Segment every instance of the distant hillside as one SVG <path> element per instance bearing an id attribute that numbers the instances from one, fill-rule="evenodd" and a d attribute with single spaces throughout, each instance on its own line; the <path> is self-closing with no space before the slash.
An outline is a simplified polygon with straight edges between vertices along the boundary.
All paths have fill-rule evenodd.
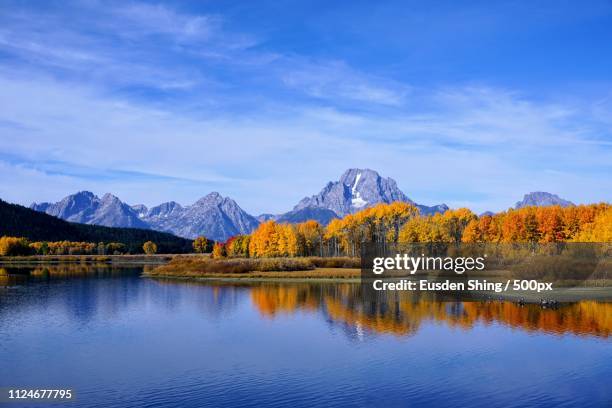
<path id="1" fill-rule="evenodd" d="M 279 216 L 276 221 L 280 223 L 298 223 L 310 220 L 315 220 L 324 225 L 329 224 L 334 218 L 339 218 L 335 212 L 326 208 L 310 207 L 306 207 L 298 210 L 294 210 Z"/>
<path id="2" fill-rule="evenodd" d="M 59 241 L 64 240 L 90 242 L 119 242 L 125 244 L 131 253 L 142 253 L 142 244 L 149 240 L 155 242 L 160 253 L 181 253 L 191 251 L 191 240 L 177 237 L 171 234 L 150 230 L 131 228 L 119 228 L 71 223 L 47 214 L 29 209 L 25 207 L 0 200 L 0 235 L 25 237 L 33 241 Z"/>
<path id="3" fill-rule="evenodd" d="M 573 203 L 567 200 L 561 198 L 557 195 L 546 192 L 532 192 L 524 195 L 523 199 L 515 204 L 515 208 L 518 209 L 528 206 L 545 206 L 558 205 L 562 207 L 566 207 L 575 205 Z"/>

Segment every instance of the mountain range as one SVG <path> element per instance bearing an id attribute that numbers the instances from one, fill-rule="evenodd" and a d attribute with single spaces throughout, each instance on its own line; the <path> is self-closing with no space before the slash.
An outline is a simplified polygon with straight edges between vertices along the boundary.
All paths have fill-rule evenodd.
<path id="1" fill-rule="evenodd" d="M 122 202 L 119 198 L 108 193 L 104 195 L 100 198 L 88 191 L 84 191 L 68 196 L 56 203 L 48 203 L 46 202 L 38 204 L 34 203 L 29 208 L 72 222 L 99 225 L 111 227 L 118 227 L 149 228 L 149 224 L 140 219 L 138 215 L 133 208 Z"/>
<path id="2" fill-rule="evenodd" d="M 66 197 L 57 203 L 33 203 L 29 208 L 69 221 L 77 223 L 101 225 L 111 227 L 127 227 L 149 229 L 171 233 L 175 235 L 187 238 L 193 238 L 203 235 L 214 240 L 225 240 L 233 235 L 249 233 L 259 225 L 259 221 L 240 208 L 234 200 L 222 196 L 215 192 L 209 194 L 188 206 L 181 206 L 178 202 L 171 201 L 149 208 L 141 204 L 130 206 L 111 194 L 105 194 L 101 199 L 89 191 L 82 191 Z"/>
<path id="3" fill-rule="evenodd" d="M 185 206 L 173 201 L 168 202 L 149 208 L 142 204 L 128 205 L 115 196 L 107 193 L 100 198 L 88 191 L 82 191 L 68 196 L 56 203 L 33 203 L 30 208 L 71 222 L 100 225 L 112 227 L 127 227 L 149 229 L 171 233 L 186 238 L 193 238 L 202 235 L 214 240 L 223 241 L 234 235 L 251 233 L 261 222 L 269 220 L 293 223 L 314 219 L 323 224 L 328 224 L 333 218 L 339 218 L 376 204 L 400 201 L 411 203 L 417 206 L 422 214 L 427 215 L 445 211 L 449 208 L 444 204 L 429 206 L 415 203 L 402 192 L 393 179 L 381 177 L 376 171 L 368 169 L 348 169 L 336 182 L 328 182 L 318 194 L 303 198 L 289 212 L 282 214 L 264 214 L 254 217 L 246 212 L 232 199 L 213 192 L 201 198 L 191 205 Z M 549 193 L 536 192 L 526 195 L 518 205 L 548 205 L 552 204 L 571 205 L 571 203 Z"/>
<path id="4" fill-rule="evenodd" d="M 0 236 L 10 236 L 25 237 L 33 241 L 62 241 L 107 242 L 114 242 L 123 243 L 130 253 L 141 253 L 144 242 L 153 241 L 157 244 L 159 253 L 183 253 L 192 251 L 191 241 L 174 235 L 149 229 L 135 228 L 120 228 L 69 222 L 59 218 L 15 204 L 6 203 L 0 199 Z"/>

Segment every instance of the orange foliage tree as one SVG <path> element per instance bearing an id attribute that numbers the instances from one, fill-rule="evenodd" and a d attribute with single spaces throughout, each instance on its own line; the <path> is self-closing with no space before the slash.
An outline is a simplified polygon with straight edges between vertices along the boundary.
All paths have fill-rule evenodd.
<path id="1" fill-rule="evenodd" d="M 295 224 L 280 224 L 274 221 L 263 222 L 252 234 L 233 237 L 225 246 L 228 256 L 250 257 L 337 256 L 359 256 L 362 244 L 372 242 L 385 244 L 406 243 L 455 243 L 459 242 L 476 243 L 500 243 L 523 242 L 542 243 L 568 241 L 595 242 L 612 242 L 612 206 L 606 203 L 565 207 L 554 206 L 544 207 L 526 207 L 478 217 L 466 207 L 426 216 L 420 216 L 417 208 L 409 203 L 395 202 L 390 204 L 379 204 L 331 221 L 325 228 L 313 220 Z"/>

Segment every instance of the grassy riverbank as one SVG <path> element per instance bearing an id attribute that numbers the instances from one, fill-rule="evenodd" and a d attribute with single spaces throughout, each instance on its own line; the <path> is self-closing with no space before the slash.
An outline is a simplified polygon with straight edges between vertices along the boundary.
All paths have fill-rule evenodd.
<path id="1" fill-rule="evenodd" d="M 149 255 L 140 254 L 136 255 L 42 255 L 20 256 L 0 256 L 0 264 L 32 264 L 39 263 L 43 264 L 62 263 L 147 263 L 162 264 L 170 261 L 177 255 L 167 254 L 157 254 Z"/>
<path id="2" fill-rule="evenodd" d="M 359 277 L 360 269 L 359 259 L 346 257 L 326 258 L 311 257 L 307 258 L 253 258 L 213 259 L 203 256 L 177 256 L 167 263 L 145 273 L 146 276 L 157 277 L 206 278 L 270 278 L 274 279 L 297 278 L 302 279 L 315 278 L 342 279 Z"/>

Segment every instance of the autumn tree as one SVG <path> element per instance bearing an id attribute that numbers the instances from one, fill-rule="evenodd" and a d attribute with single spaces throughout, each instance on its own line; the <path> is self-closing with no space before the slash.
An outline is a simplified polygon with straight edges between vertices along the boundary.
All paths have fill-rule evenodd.
<path id="1" fill-rule="evenodd" d="M 460 208 L 455 210 L 448 210 L 443 213 L 441 219 L 446 236 L 453 242 L 461 242 L 463 232 L 469 222 L 477 219 L 476 215 L 470 210 L 466 208 Z"/>
<path id="2" fill-rule="evenodd" d="M 196 253 L 205 253 L 207 249 L 208 241 L 206 237 L 202 236 L 198 236 L 193 242 L 192 244 L 193 248 Z"/>
<path id="3" fill-rule="evenodd" d="M 237 235 L 232 237 L 227 241 L 225 246 L 228 257 L 245 257 L 245 258 L 250 256 L 249 251 L 250 235 Z"/>
<path id="4" fill-rule="evenodd" d="M 29 255 L 32 251 L 26 238 L 18 237 L 12 237 L 4 236 L 0 238 L 0 256 L 10 256 Z"/>
<path id="5" fill-rule="evenodd" d="M 212 254 L 212 258 L 217 259 L 223 258 L 227 256 L 225 245 L 221 243 L 217 242 L 216 242 L 213 247 Z"/>
<path id="6" fill-rule="evenodd" d="M 328 252 L 334 256 L 338 256 L 340 253 L 341 247 L 343 243 L 343 221 L 339 219 L 332 219 L 325 229 L 324 238 L 327 244 Z"/>
<path id="7" fill-rule="evenodd" d="M 388 204 L 382 204 L 374 207 L 376 223 L 378 227 L 379 234 L 382 241 L 392 243 L 397 243 L 399 239 L 399 233 L 402 226 L 411 219 L 419 215 L 419 211 L 417 207 L 412 204 L 398 201 Z"/>
<path id="8" fill-rule="evenodd" d="M 106 253 L 115 255 L 122 254 L 126 252 L 126 245 L 122 243 L 112 242 L 107 244 L 106 245 Z"/>
<path id="9" fill-rule="evenodd" d="M 157 246 L 154 242 L 150 241 L 148 241 L 143 244 L 143 252 L 144 250 L 145 254 L 150 255 L 155 254 L 157 251 Z"/>
<path id="10" fill-rule="evenodd" d="M 465 228 L 461 238 L 462 242 L 467 243 L 476 243 L 483 242 L 483 234 L 480 228 L 480 224 L 478 220 L 474 219 L 474 220 L 469 221 Z"/>
<path id="11" fill-rule="evenodd" d="M 249 253 L 254 257 L 271 257 L 278 256 L 278 241 L 277 222 L 270 220 L 260 224 L 256 230 L 251 235 L 249 246 Z"/>
<path id="12" fill-rule="evenodd" d="M 358 255 L 360 250 L 360 243 L 362 242 L 363 230 L 361 226 L 359 217 L 352 214 L 350 214 L 343 218 L 343 229 L 344 235 L 343 239 L 344 243 L 345 251 L 348 255 L 354 257 Z"/>
<path id="13" fill-rule="evenodd" d="M 589 239 L 586 230 L 594 227 L 594 220 L 612 207 L 608 204 L 603 203 L 566 207 L 555 206 L 539 207 L 525 207 L 518 209 L 513 209 L 490 216 L 484 216 L 479 219 L 479 228 L 483 236 L 483 242 L 504 242 L 508 243 L 519 242 L 545 243 L 584 240 Z"/>
<path id="14" fill-rule="evenodd" d="M 278 247 L 277 251 L 280 256 L 286 256 L 293 257 L 297 255 L 298 251 L 298 234 L 295 226 L 291 224 L 281 224 L 276 227 L 278 237 L 277 239 Z"/>
<path id="15" fill-rule="evenodd" d="M 523 242 L 540 243 L 579 240 L 591 241 L 595 240 L 609 241 L 610 219 L 610 205 L 605 203 L 563 208 L 558 206 L 542 207 L 526 207 L 478 217 L 466 207 L 426 216 L 420 216 L 416 207 L 410 203 L 395 202 L 390 204 L 381 203 L 346 216 L 341 219 L 334 219 L 325 228 L 313 220 L 295 224 L 279 224 L 274 221 L 264 222 L 250 235 L 228 241 L 226 246 L 229 256 L 275 257 L 280 256 L 321 256 L 325 254 L 358 256 L 364 243 L 390 244 L 423 243 L 447 243 L 470 242 L 478 243 Z"/>
<path id="16" fill-rule="evenodd" d="M 550 206 L 548 207 L 541 207 L 537 209 L 536 214 L 539 235 L 540 235 L 539 242 L 560 242 L 565 240 L 563 221 L 561 214 L 563 210 L 558 206 Z"/>
<path id="17" fill-rule="evenodd" d="M 316 221 L 312 220 L 308 220 L 308 221 L 300 223 L 296 225 L 297 231 L 297 247 L 300 254 L 304 256 L 322 255 L 322 248 L 323 230 L 320 224 Z"/>
<path id="18" fill-rule="evenodd" d="M 574 241 L 581 242 L 612 242 L 612 207 L 610 207 L 593 218 L 593 221 L 584 225 L 579 233 L 574 237 Z"/>
<path id="19" fill-rule="evenodd" d="M 454 242 L 454 237 L 451 237 L 448 230 L 446 221 L 441 214 L 436 214 L 432 216 L 420 217 L 414 218 L 407 222 L 400 231 L 399 237 L 399 241 L 401 244 L 412 243 L 445 243 Z"/>

